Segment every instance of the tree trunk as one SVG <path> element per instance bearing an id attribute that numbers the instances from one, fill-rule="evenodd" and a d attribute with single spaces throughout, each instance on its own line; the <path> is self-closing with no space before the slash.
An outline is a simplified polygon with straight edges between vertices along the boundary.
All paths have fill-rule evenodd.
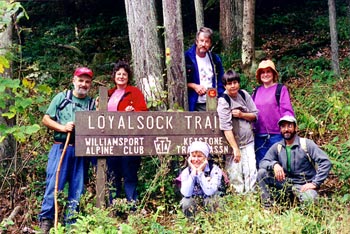
<path id="1" fill-rule="evenodd" d="M 168 95 L 169 107 L 171 109 L 183 109 L 187 108 L 187 88 L 185 76 L 185 70 L 183 36 L 182 22 L 181 9 L 181 1 L 163 0 L 163 12 L 165 31 L 166 62 L 167 74 Z"/>
<path id="2" fill-rule="evenodd" d="M 328 0 L 329 14 L 330 36 L 331 34 L 331 50 L 332 64 L 332 68 L 334 72 L 334 73 L 338 78 L 340 75 L 339 61 L 338 48 L 338 38 L 336 24 L 336 15 L 335 0 Z"/>
<path id="3" fill-rule="evenodd" d="M 195 6 L 195 10 L 196 20 L 197 32 L 203 25 L 204 27 L 204 13 L 203 0 L 194 0 Z M 173 4 L 175 4 L 174 2 Z M 180 3 L 181 5 L 181 2 Z M 180 12 L 181 14 L 181 11 Z"/>
<path id="4" fill-rule="evenodd" d="M 241 48 L 242 32 L 243 8 L 243 0 L 220 0 L 220 33 L 221 39 L 223 43 L 224 50 L 228 51 L 231 49 L 236 50 Z M 236 41 L 236 45 L 232 44 Z"/>
<path id="5" fill-rule="evenodd" d="M 0 56 L 4 56 L 5 54 L 9 53 L 12 45 L 12 30 L 13 28 L 12 17 L 9 12 L 5 12 L 0 18 Z M 0 160 L 6 158 L 15 156 L 15 151 L 16 143 L 13 137 L 10 136 L 4 139 L 0 144 Z M 4 118 L 2 115 L 3 111 L 4 110 L 0 109 L 0 124 L 4 124 L 8 126 L 13 126 L 14 122 L 14 118 L 10 119 Z M 4 69 L 3 73 L 0 73 L 0 76 L 6 79 L 11 79 L 12 75 L 12 65 L 10 62 L 10 67 Z M 2 23 L 7 21 L 10 23 Z"/>
<path id="6" fill-rule="evenodd" d="M 255 0 L 244 0 L 243 9 L 243 23 L 242 44 L 242 63 L 243 69 L 245 73 L 249 73 L 250 68 L 255 58 L 254 40 L 255 32 L 255 17 Z"/>
<path id="7" fill-rule="evenodd" d="M 159 37 L 157 33 L 157 28 L 158 24 L 156 18 L 155 0 L 125 0 L 126 11 L 129 34 L 129 39 L 131 46 L 133 70 L 137 85 L 143 92 L 148 103 L 152 103 L 152 108 L 158 109 L 162 109 L 165 107 L 164 102 L 164 81 L 162 75 L 163 70 L 161 56 L 161 45 Z"/>

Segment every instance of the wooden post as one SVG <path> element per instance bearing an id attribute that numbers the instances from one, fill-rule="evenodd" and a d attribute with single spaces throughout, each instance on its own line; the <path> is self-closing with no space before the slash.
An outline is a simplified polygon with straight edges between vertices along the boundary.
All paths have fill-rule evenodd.
<path id="1" fill-rule="evenodd" d="M 96 204 L 97 208 L 102 208 L 106 206 L 105 201 L 106 193 L 105 195 L 106 187 L 105 189 L 106 183 L 106 175 L 107 171 L 106 158 L 104 157 L 98 157 L 97 160 L 97 165 L 96 186 L 96 196 L 97 196 L 96 200 Z M 99 111 L 107 111 L 107 101 L 108 103 L 107 89 L 106 87 L 100 86 L 99 89 Z"/>
<path id="2" fill-rule="evenodd" d="M 216 111 L 217 105 L 217 92 L 216 88 L 211 88 L 209 89 L 208 90 L 206 96 L 206 110 L 209 111 Z"/>

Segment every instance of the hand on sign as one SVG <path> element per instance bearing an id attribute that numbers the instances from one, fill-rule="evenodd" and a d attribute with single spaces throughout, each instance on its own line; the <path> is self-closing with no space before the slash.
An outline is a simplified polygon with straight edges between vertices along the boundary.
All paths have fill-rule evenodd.
<path id="1" fill-rule="evenodd" d="M 130 105 L 126 107 L 125 111 L 129 111 L 127 112 L 134 111 L 135 110 L 133 106 Z"/>

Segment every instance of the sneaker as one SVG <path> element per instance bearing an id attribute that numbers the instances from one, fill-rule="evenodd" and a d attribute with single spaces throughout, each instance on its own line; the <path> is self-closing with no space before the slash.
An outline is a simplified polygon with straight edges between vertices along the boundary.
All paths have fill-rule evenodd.
<path id="1" fill-rule="evenodd" d="M 40 222 L 39 226 L 41 230 L 42 230 L 44 234 L 49 234 L 50 232 L 50 230 L 53 226 L 53 220 L 49 219 L 42 219 Z"/>

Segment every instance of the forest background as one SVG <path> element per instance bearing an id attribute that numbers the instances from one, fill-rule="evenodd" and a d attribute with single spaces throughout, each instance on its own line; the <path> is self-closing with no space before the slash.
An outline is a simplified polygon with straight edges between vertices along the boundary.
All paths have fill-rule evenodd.
<path id="1" fill-rule="evenodd" d="M 333 163 L 331 174 L 320 190 L 322 197 L 316 206 L 302 207 L 291 204 L 285 204 L 268 214 L 261 209 L 257 195 L 238 196 L 231 191 L 222 199 L 222 206 L 216 214 L 203 212 L 190 224 L 179 210 L 179 193 L 173 182 L 174 177 L 178 174 L 183 161 L 183 157 L 143 157 L 139 187 L 140 201 L 137 211 L 129 214 L 129 205 L 122 199 L 106 209 L 95 209 L 95 184 L 93 172 L 82 202 L 77 224 L 70 227 L 59 226 L 58 233 L 274 233 L 350 233 L 350 195 L 349 191 L 350 165 L 349 119 L 350 111 L 349 91 L 350 57 L 349 50 L 350 18 L 349 1 L 336 1 L 340 75 L 336 77 L 332 69 L 331 60 L 328 6 L 326 1 L 307 0 L 288 1 L 256 0 L 255 23 L 255 48 L 259 57 L 267 56 L 272 58 L 276 63 L 281 79 L 289 88 L 299 125 L 299 134 L 312 139 L 328 153 Z M 51 133 L 41 125 L 40 121 L 52 97 L 59 91 L 70 88 L 72 73 L 76 65 L 86 65 L 92 68 L 96 75 L 92 94 L 96 96 L 98 85 L 110 86 L 111 64 L 120 59 L 132 61 L 124 1 L 101 1 L 23 1 L 14 25 L 12 52 L 0 58 L 0 94 L 3 98 L 0 103 L 7 126 L 1 124 L 1 139 L 16 138 L 11 156 L 2 156 L 0 163 L 1 184 L 0 191 L 0 228 L 3 233 L 34 233 L 38 228 L 37 215 L 40 209 L 45 186 L 45 170 L 48 151 L 52 143 Z M 219 1 L 209 0 L 205 2 L 205 25 L 215 30 L 214 51 L 222 56 L 225 70 L 231 68 L 242 73 L 242 87 L 251 92 L 256 85 L 253 73 L 243 73 L 240 59 L 241 53 L 239 48 L 233 46 L 231 50 L 224 50 L 219 35 Z M 196 29 L 193 1 L 182 1 L 184 49 L 189 48 L 194 41 Z M 60 205 L 65 207 L 65 194 L 61 194 Z M 11 66 L 10 79 L 4 75 Z M 157 1 L 157 10 L 161 12 L 161 1 Z M 156 105 L 161 103 L 165 100 L 157 100 Z M 66 2 L 75 2 L 67 6 Z M 159 31 L 164 30 L 160 24 Z"/>

